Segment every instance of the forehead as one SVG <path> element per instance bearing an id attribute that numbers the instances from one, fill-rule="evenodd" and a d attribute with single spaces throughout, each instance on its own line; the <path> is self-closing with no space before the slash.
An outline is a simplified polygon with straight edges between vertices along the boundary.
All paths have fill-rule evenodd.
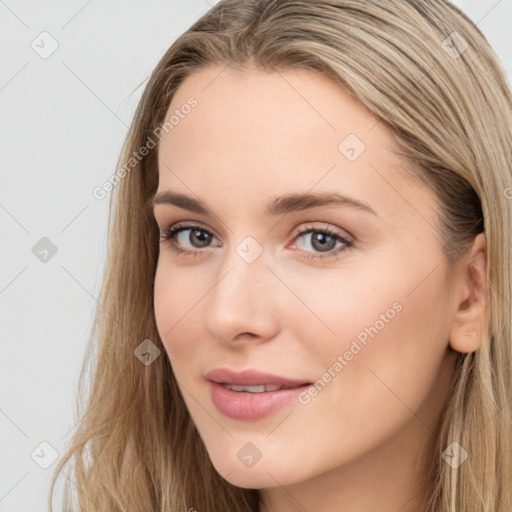
<path id="1" fill-rule="evenodd" d="M 403 185 L 403 173 L 398 169 L 406 163 L 394 153 L 396 147 L 391 131 L 359 102 L 354 99 L 339 85 L 314 71 L 302 69 L 267 72 L 255 69 L 239 70 L 224 66 L 210 66 L 191 73 L 177 90 L 165 118 L 175 117 L 172 129 L 164 133 L 159 148 L 160 191 L 168 187 L 186 193 L 188 187 L 200 196 L 227 189 L 254 201 L 255 194 L 273 195 L 298 190 L 336 190 L 373 201 L 377 209 L 386 202 L 397 203 L 398 189 Z M 195 106 L 188 109 L 191 99 L 195 100 Z"/>
<path id="2" fill-rule="evenodd" d="M 192 146 L 196 151 L 187 158 L 200 157 L 214 149 L 229 147 L 231 158 L 250 150 L 255 153 L 259 150 L 263 151 L 262 158 L 271 151 L 273 159 L 285 156 L 287 160 L 301 161 L 320 148 L 325 154 L 325 161 L 340 156 L 340 143 L 350 135 L 352 140 L 357 142 L 357 153 L 369 145 L 382 156 L 393 156 L 390 151 L 394 141 L 389 132 L 368 109 L 352 98 L 337 84 L 317 73 L 303 69 L 269 72 L 253 69 L 238 70 L 231 68 L 211 66 L 192 73 L 179 87 L 168 110 L 167 119 L 174 113 L 179 113 L 191 98 L 195 98 L 198 104 L 179 120 L 162 142 L 160 150 L 172 149 L 177 153 Z"/>

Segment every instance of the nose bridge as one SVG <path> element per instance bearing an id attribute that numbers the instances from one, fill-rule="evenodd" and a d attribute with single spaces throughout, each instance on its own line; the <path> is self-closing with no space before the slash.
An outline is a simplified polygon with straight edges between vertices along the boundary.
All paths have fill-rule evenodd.
<path id="1" fill-rule="evenodd" d="M 266 265 L 267 259 L 264 253 L 263 247 L 253 236 L 247 236 L 240 242 L 230 247 L 226 252 L 218 273 L 219 277 L 225 276 L 219 281 L 218 292 L 222 290 L 226 298 L 229 294 L 242 297 L 247 296 L 247 300 L 243 303 L 250 305 L 253 301 L 249 294 L 253 296 L 268 278 L 269 271 Z"/>
<path id="2" fill-rule="evenodd" d="M 225 343 L 229 343 L 242 333 L 250 333 L 262 339 L 272 337 L 277 327 L 276 314 L 277 304 L 273 304 L 272 281 L 272 274 L 266 266 L 267 262 L 262 246 L 252 237 L 247 237 L 238 244 L 227 250 L 215 276 L 215 282 L 208 296 L 204 319 L 206 329 L 212 337 Z"/>

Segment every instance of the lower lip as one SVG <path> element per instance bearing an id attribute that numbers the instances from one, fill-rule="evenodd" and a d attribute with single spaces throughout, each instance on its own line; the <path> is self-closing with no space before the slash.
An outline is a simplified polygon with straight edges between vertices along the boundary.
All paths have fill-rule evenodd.
<path id="1" fill-rule="evenodd" d="M 209 380 L 210 393 L 213 403 L 220 412 L 226 416 L 234 419 L 243 420 L 253 420 L 263 418 L 270 415 L 291 402 L 297 399 L 299 394 L 312 385 L 306 384 L 295 388 L 264 392 L 260 393 L 240 392 L 230 390 L 215 382 Z"/>

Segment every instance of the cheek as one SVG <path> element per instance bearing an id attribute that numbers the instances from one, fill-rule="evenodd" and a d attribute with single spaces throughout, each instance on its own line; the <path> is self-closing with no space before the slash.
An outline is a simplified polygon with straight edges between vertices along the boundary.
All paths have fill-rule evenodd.
<path id="1" fill-rule="evenodd" d="M 319 272 L 309 277 L 299 279 L 290 273 L 287 278 L 295 293 L 304 303 L 297 301 L 288 311 L 283 322 L 292 333 L 289 337 L 303 348 L 301 360 L 307 363 L 318 383 L 318 397 L 312 396 L 310 402 L 340 404 L 340 414 L 354 414 L 354 425 L 358 424 L 363 416 L 367 416 L 370 407 L 385 414 L 391 405 L 409 414 L 404 402 L 412 408 L 418 407 L 431 387 L 448 346 L 449 324 L 446 311 L 450 310 L 444 280 L 440 270 L 422 282 L 426 273 L 421 269 L 435 266 L 435 262 L 426 264 L 419 258 L 415 266 L 395 256 L 388 260 L 375 258 L 378 264 L 364 266 L 364 271 L 342 269 L 331 272 Z"/>
<path id="2" fill-rule="evenodd" d="M 154 291 L 154 302 L 155 318 L 159 334 L 174 369 L 180 371 L 181 365 L 174 365 L 175 361 L 187 360 L 189 365 L 194 361 L 189 357 L 195 351 L 195 344 L 191 342 L 205 337 L 200 334 L 201 322 L 197 316 L 200 309 L 200 301 L 205 292 L 196 285 L 196 281 L 190 279 L 190 273 L 182 272 L 176 269 L 171 269 L 159 262 L 155 276 Z"/>
<path id="3" fill-rule="evenodd" d="M 303 320 L 295 334 L 298 339 L 316 340 L 308 346 L 307 359 L 316 363 L 317 394 L 309 398 L 320 407 L 335 403 L 340 404 L 339 414 L 346 426 L 352 418 L 354 427 L 364 424 L 363 419 L 395 416 L 397 424 L 419 407 L 434 385 L 441 363 L 447 352 L 449 332 L 448 297 L 439 280 L 431 279 L 413 291 L 411 284 L 418 280 L 412 274 L 394 279 L 382 278 L 379 283 L 374 280 L 366 284 L 345 279 L 342 283 L 325 283 L 322 293 L 309 293 L 308 299 L 311 309 L 317 312 L 322 321 L 311 319 Z"/>

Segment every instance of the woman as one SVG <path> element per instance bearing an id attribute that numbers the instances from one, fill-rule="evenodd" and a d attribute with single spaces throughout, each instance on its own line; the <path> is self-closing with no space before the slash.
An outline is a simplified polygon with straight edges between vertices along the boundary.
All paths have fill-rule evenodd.
<path id="1" fill-rule="evenodd" d="M 511 328 L 510 231 L 511 225 L 512 97 L 502 68 L 484 36 L 463 13 L 447 1 L 265 0 L 221 0 L 172 45 L 152 74 L 132 123 L 112 188 L 109 260 L 93 334 L 98 352 L 90 393 L 69 450 L 56 470 L 51 488 L 67 462 L 73 460 L 76 485 L 67 488 L 68 510 L 74 492 L 78 510 L 227 511 L 363 510 L 398 511 L 507 511 L 511 503 Z"/>

